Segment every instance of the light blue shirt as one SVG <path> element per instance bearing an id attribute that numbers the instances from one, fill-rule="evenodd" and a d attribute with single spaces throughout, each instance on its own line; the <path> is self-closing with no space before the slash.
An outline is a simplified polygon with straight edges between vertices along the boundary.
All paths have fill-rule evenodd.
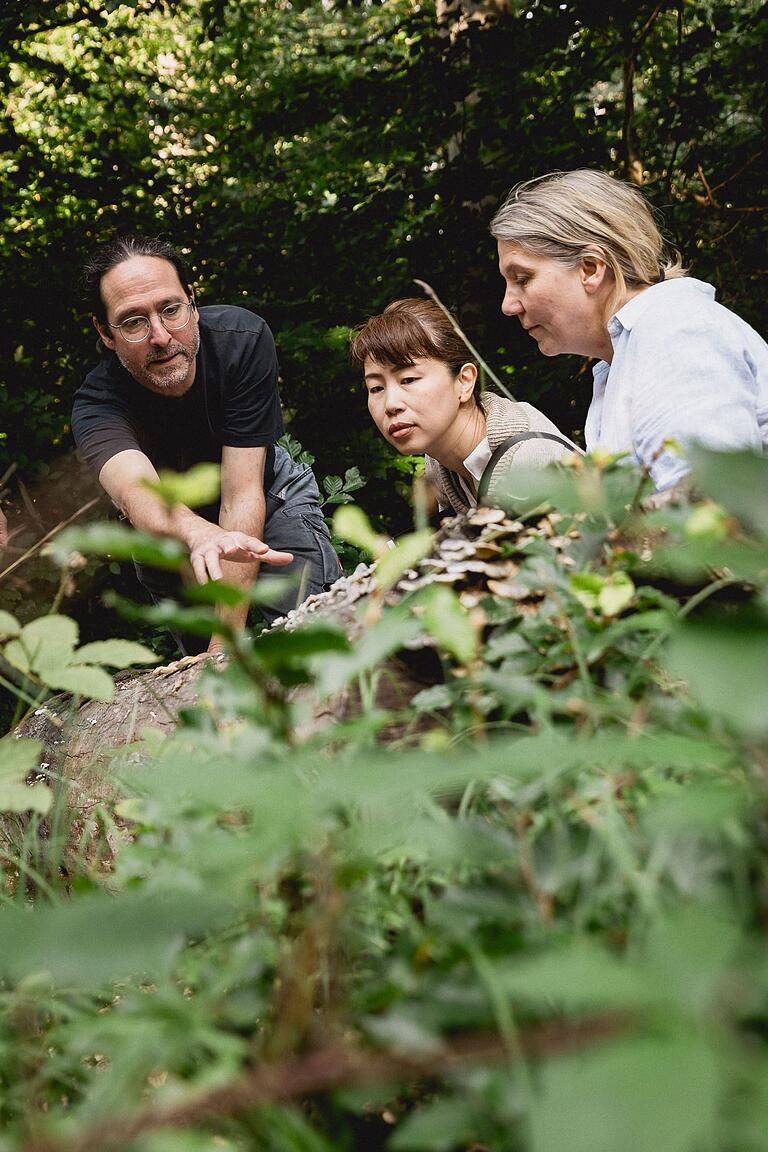
<path id="1" fill-rule="evenodd" d="M 637 461 L 647 466 L 658 490 L 677 484 L 688 470 L 687 461 L 662 443 L 671 438 L 686 446 L 694 442 L 722 451 L 750 448 L 757 451 L 768 449 L 768 344 L 741 318 L 715 301 L 715 288 L 694 278 L 681 277 L 650 286 L 633 297 L 609 320 L 608 330 L 613 348 L 612 364 L 601 361 L 593 368 L 594 390 L 584 429 L 588 452 L 598 448 L 611 453 L 629 450 Z"/>

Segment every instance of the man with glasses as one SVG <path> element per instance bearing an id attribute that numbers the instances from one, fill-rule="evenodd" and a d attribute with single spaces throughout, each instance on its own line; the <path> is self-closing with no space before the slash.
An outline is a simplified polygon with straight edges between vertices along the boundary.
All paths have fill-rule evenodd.
<path id="1" fill-rule="evenodd" d="M 276 442 L 283 430 L 277 385 L 278 367 L 273 337 L 265 322 L 252 312 L 233 306 L 197 307 L 186 264 L 176 250 L 160 239 L 130 236 L 117 239 L 101 248 L 85 268 L 85 283 L 103 357 L 74 396 L 72 427 L 79 454 L 92 467 L 105 491 L 138 530 L 179 539 L 189 551 L 191 564 L 198 582 L 221 578 L 240 587 L 284 573 L 295 575 L 299 588 L 261 611 L 267 620 L 278 617 L 303 598 L 328 586 L 341 572 L 320 508 L 317 485 L 309 467 L 295 463 Z M 218 503 L 195 511 L 180 505 L 170 511 L 144 484 L 164 468 L 181 472 L 204 460 L 221 463 L 221 497 Z M 156 601 L 176 590 L 167 575 L 137 563 L 138 576 Z M 228 623 L 244 626 L 248 608 L 241 606 L 228 611 Z M 202 646 L 192 638 L 176 636 L 184 652 L 199 651 Z"/>

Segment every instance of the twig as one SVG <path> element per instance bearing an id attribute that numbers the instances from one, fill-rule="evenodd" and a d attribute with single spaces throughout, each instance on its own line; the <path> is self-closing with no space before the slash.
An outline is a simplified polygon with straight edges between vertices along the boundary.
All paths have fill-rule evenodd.
<path id="1" fill-rule="evenodd" d="M 17 469 L 17 462 L 12 462 L 0 478 L 0 489 L 2 489 Z"/>
<path id="2" fill-rule="evenodd" d="M 50 539 L 84 513 L 88 511 L 100 501 L 101 496 L 94 498 L 80 508 L 67 519 L 61 522 L 51 529 L 40 539 L 10 565 L 0 573 L 0 581 L 8 575 L 29 558 Z"/>
<path id="3" fill-rule="evenodd" d="M 485 360 L 468 338 L 451 313 L 444 305 L 430 285 L 418 278 L 413 281 L 422 288 L 426 293 L 438 306 L 452 325 L 453 329 L 462 340 L 470 352 L 497 386 L 510 400 L 514 401 L 514 396 L 491 369 Z"/>
<path id="4" fill-rule="evenodd" d="M 216 1118 L 232 1116 L 268 1102 L 283 1102 L 346 1086 L 385 1083 L 417 1076 L 436 1077 L 457 1067 L 510 1061 L 511 1055 L 507 1042 L 496 1034 L 476 1033 L 443 1045 L 436 1050 L 411 1056 L 376 1053 L 334 1044 L 302 1056 L 253 1068 L 229 1082 L 204 1091 L 191 1092 L 182 1100 L 152 1105 L 131 1115 L 110 1117 L 69 1138 L 33 1134 L 22 1147 L 22 1152 L 116 1152 L 147 1132 L 165 1128 L 196 1128 Z M 578 1051 L 624 1032 L 633 1022 L 628 1013 L 611 1012 L 574 1022 L 552 1021 L 533 1027 L 521 1035 L 521 1055 L 539 1057 Z"/>
<path id="5" fill-rule="evenodd" d="M 28 490 L 22 480 L 18 480 L 19 491 L 26 509 L 30 516 L 40 528 L 44 527 L 43 522 L 38 511 L 35 507 Z"/>

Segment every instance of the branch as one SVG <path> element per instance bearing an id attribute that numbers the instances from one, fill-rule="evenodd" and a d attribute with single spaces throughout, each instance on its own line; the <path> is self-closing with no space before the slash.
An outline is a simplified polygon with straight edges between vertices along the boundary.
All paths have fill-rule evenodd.
<path id="1" fill-rule="evenodd" d="M 760 213 L 768 211 L 768 206 L 748 206 L 742 207 L 723 205 L 715 198 L 714 192 L 728 183 L 730 179 L 734 178 L 738 173 L 713 188 L 708 182 L 701 163 L 697 165 L 697 172 L 707 195 L 692 193 L 692 197 L 697 204 L 710 207 L 718 212 L 744 213 Z M 753 157 L 747 166 L 757 157 Z"/>
<path id="2" fill-rule="evenodd" d="M 450 312 L 445 306 L 430 285 L 419 279 L 414 279 L 414 283 L 418 284 L 440 309 L 449 321 L 456 333 L 464 343 L 469 351 L 496 385 L 509 399 L 514 401 L 514 397 L 509 390 L 492 370 L 485 360 L 470 341 Z"/>
<path id="3" fill-rule="evenodd" d="M 305 1055 L 270 1065 L 256 1066 L 232 1081 L 205 1091 L 189 1093 L 183 1100 L 148 1107 L 131 1115 L 112 1117 L 68 1139 L 35 1134 L 23 1145 L 22 1152 L 116 1152 L 147 1132 L 167 1128 L 196 1128 L 218 1117 L 229 1117 L 269 1102 L 280 1103 L 352 1085 L 379 1084 L 422 1076 L 433 1077 L 467 1065 L 509 1062 L 515 1059 L 504 1040 L 496 1034 L 474 1033 L 445 1044 L 439 1050 L 412 1056 L 384 1054 L 333 1044 Z M 632 1021 L 628 1014 L 606 1013 L 577 1022 L 554 1021 L 535 1026 L 523 1036 L 523 1055 L 535 1057 L 559 1055 L 588 1048 L 625 1031 Z"/>
<path id="4" fill-rule="evenodd" d="M 94 498 L 80 508 L 68 518 L 51 529 L 21 556 L 0 573 L 0 581 L 33 555 L 47 542 L 61 530 L 70 524 L 82 514 L 95 506 L 103 498 L 99 496 Z"/>

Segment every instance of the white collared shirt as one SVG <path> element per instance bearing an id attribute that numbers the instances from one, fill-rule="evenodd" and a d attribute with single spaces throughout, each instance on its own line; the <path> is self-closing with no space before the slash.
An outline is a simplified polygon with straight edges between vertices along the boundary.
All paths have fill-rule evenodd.
<path id="1" fill-rule="evenodd" d="M 613 348 L 612 364 L 602 361 L 594 367 L 593 398 L 586 418 L 585 435 L 588 452 L 598 448 L 612 453 L 630 450 L 638 462 L 647 465 L 658 490 L 672 486 L 689 470 L 686 461 L 673 450 L 662 448 L 664 440 L 675 439 L 684 446 L 694 442 L 722 451 L 749 448 L 759 451 L 768 447 L 768 345 L 745 321 L 716 302 L 713 286 L 685 276 L 648 287 L 631 299 L 609 320 L 608 330 Z"/>
<path id="2" fill-rule="evenodd" d="M 463 462 L 464 466 L 476 482 L 475 493 L 461 475 L 457 473 L 456 475 L 470 507 L 476 507 L 477 503 L 476 490 L 482 476 L 491 458 L 492 453 L 487 437 L 484 437 Z"/>

